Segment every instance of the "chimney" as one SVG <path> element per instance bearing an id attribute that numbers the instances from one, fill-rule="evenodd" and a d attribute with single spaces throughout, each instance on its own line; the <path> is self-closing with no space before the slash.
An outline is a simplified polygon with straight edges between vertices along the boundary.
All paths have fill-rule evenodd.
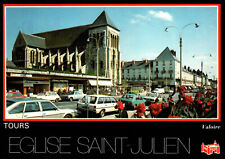
<path id="1" fill-rule="evenodd" d="M 121 66 L 124 67 L 125 63 L 124 61 L 121 61 Z"/>
<path id="2" fill-rule="evenodd" d="M 176 51 L 175 50 L 171 50 L 171 52 L 175 57 L 176 55 Z"/>
<path id="3" fill-rule="evenodd" d="M 132 65 L 136 64 L 135 63 L 134 59 L 132 62 Z"/>
<path id="4" fill-rule="evenodd" d="M 191 71 L 189 65 L 188 67 L 188 71 Z"/>
<path id="5" fill-rule="evenodd" d="M 145 60 L 144 58 L 143 63 L 147 64 L 148 60 L 146 58 Z"/>

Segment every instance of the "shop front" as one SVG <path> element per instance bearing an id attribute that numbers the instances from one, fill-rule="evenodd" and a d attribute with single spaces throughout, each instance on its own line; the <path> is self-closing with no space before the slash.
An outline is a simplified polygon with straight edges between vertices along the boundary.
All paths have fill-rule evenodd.
<path id="1" fill-rule="evenodd" d="M 106 94 L 106 95 L 111 93 L 112 92 L 114 91 L 112 89 L 113 85 L 111 80 L 98 80 L 99 92 L 101 94 Z M 87 93 L 90 94 L 95 94 L 97 89 L 97 80 L 88 80 L 88 84 Z"/>
<path id="2" fill-rule="evenodd" d="M 68 91 L 69 85 L 68 84 L 68 80 L 52 80 L 51 83 L 51 90 L 56 91 L 54 92 L 58 92 L 61 91 L 59 92 Z"/>
<path id="3" fill-rule="evenodd" d="M 26 95 L 30 93 L 31 94 L 37 94 L 41 92 L 51 91 L 50 90 L 50 81 L 48 80 L 32 80 L 24 79 L 23 82 L 23 89 L 24 95 Z"/>

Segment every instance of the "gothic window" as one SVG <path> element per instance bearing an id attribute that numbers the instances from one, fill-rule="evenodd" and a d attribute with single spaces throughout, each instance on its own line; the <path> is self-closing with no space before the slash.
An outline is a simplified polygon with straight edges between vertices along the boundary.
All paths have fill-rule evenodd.
<path id="1" fill-rule="evenodd" d="M 94 70 L 95 66 L 95 63 L 93 59 L 91 62 L 91 66 Z"/>
<path id="2" fill-rule="evenodd" d="M 34 50 L 31 50 L 30 55 L 30 63 L 34 63 L 34 52 L 35 54 Z"/>
<path id="3" fill-rule="evenodd" d="M 84 66 L 86 64 L 85 61 L 85 53 L 81 55 L 81 66 Z"/>
<path id="4" fill-rule="evenodd" d="M 104 39 L 104 32 L 103 32 L 101 33 L 100 34 L 100 38 L 101 38 L 99 42 L 99 45 L 102 46 L 103 46 L 104 41 L 103 43 Z"/>
<path id="5" fill-rule="evenodd" d="M 59 69 L 58 64 L 58 57 L 55 57 L 55 61 L 54 66 L 55 64 L 55 70 L 58 70 Z"/>
<path id="6" fill-rule="evenodd" d="M 158 66 L 158 61 L 156 61 L 156 66 Z"/>
<path id="7" fill-rule="evenodd" d="M 139 80 L 141 80 L 141 75 L 139 75 Z"/>
<path id="8" fill-rule="evenodd" d="M 163 59 L 163 66 L 165 66 L 165 61 Z"/>
<path id="9" fill-rule="evenodd" d="M 111 43 L 111 47 L 113 47 L 113 35 L 111 33 L 111 41 L 110 39 Z"/>
<path id="10" fill-rule="evenodd" d="M 103 61 L 100 61 L 100 68 L 103 69 Z"/>

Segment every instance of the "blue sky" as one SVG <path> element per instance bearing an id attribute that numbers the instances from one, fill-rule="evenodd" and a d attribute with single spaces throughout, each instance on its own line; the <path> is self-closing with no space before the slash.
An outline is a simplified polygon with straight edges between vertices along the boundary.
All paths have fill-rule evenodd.
<path id="1" fill-rule="evenodd" d="M 191 23 L 198 23 L 201 27 L 195 28 L 193 24 L 189 26 L 182 31 L 183 45 L 183 64 L 195 69 L 200 69 L 200 61 L 203 61 L 203 70 L 208 73 L 211 78 L 213 75 L 217 76 L 217 56 L 218 52 L 217 45 L 217 7 L 156 7 L 150 6 L 148 7 L 7 7 L 6 12 L 6 50 L 8 59 L 12 59 L 12 49 L 19 31 L 30 34 L 72 27 L 80 25 L 92 24 L 94 21 L 103 10 L 105 10 L 118 29 L 120 30 L 120 48 L 122 56 L 122 60 L 126 61 L 148 59 L 155 59 L 167 46 L 177 52 L 177 56 L 179 59 L 179 34 L 177 29 L 170 28 L 168 32 L 164 31 L 166 26 L 175 26 L 180 30 L 185 25 Z"/>

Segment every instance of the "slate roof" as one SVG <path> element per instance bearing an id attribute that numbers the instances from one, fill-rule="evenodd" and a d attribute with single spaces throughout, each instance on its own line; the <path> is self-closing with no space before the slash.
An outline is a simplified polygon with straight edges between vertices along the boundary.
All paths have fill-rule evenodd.
<path id="1" fill-rule="evenodd" d="M 16 68 L 16 65 L 10 60 L 6 60 L 6 67 L 12 68 Z"/>
<path id="2" fill-rule="evenodd" d="M 46 40 L 46 47 L 47 49 L 54 48 L 67 47 L 71 46 L 74 41 L 83 33 L 88 30 L 90 25 L 82 25 L 84 26 L 80 26 L 69 28 L 58 30 L 46 32 L 34 34 L 34 35 L 45 38 Z"/>
<path id="3" fill-rule="evenodd" d="M 117 29 L 117 28 L 108 15 L 105 11 L 103 11 L 92 24 L 91 27 L 108 26 L 106 25 L 108 25 L 119 31 L 119 29 Z"/>
<path id="4" fill-rule="evenodd" d="M 45 38 L 44 38 L 37 36 L 29 34 L 22 33 L 21 30 L 19 34 L 21 34 L 23 37 L 27 45 L 30 46 L 37 47 L 45 49 L 46 47 Z"/>
<path id="5" fill-rule="evenodd" d="M 128 69 L 136 69 L 149 67 L 149 62 L 153 60 L 148 60 L 146 64 L 144 61 L 135 61 L 135 64 L 132 64 L 132 62 L 126 62 L 124 63 L 124 67 L 121 69 L 125 69 L 123 68 Z"/>
<path id="6" fill-rule="evenodd" d="M 155 59 L 159 61 L 166 60 L 173 60 L 180 61 L 176 58 L 177 57 L 173 55 L 168 47 L 166 47 L 160 54 L 160 55 Z"/>
<path id="7" fill-rule="evenodd" d="M 79 38 L 81 34 L 86 33 L 84 32 L 89 30 L 89 29 L 101 26 L 110 26 L 119 31 L 115 26 L 114 24 L 105 11 L 103 11 L 92 24 L 85 25 L 79 26 L 63 29 L 45 32 L 33 34 L 27 34 L 20 32 L 24 39 L 27 45 L 40 48 L 47 49 L 58 48 L 63 47 L 67 47 L 71 46 L 74 41 Z"/>

